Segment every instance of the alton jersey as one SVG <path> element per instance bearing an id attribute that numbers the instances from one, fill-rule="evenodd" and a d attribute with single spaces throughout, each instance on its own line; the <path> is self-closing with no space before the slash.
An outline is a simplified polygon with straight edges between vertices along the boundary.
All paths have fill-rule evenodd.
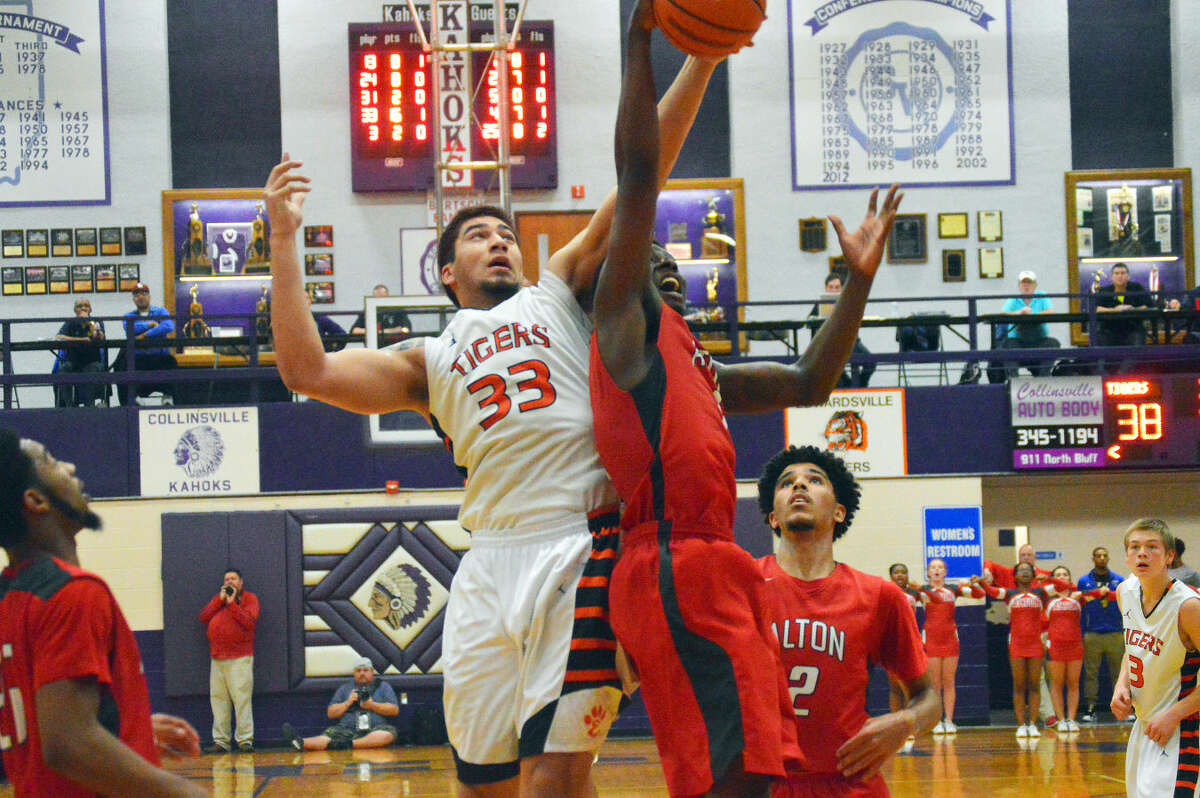
<path id="1" fill-rule="evenodd" d="M 438 338 L 425 339 L 425 349 L 431 422 L 445 441 L 467 483 L 458 521 L 475 536 L 495 535 L 518 529 L 524 532 L 554 529 L 585 518 L 587 512 L 616 503 L 616 496 L 597 455 L 589 406 L 588 353 L 591 324 L 566 284 L 556 275 L 544 271 L 538 285 L 522 288 L 516 295 L 489 310 L 461 309 Z"/>
<path id="2" fill-rule="evenodd" d="M 47 556 L 5 569 L 0 578 L 0 686 L 4 700 L 0 701 L 0 743 L 5 768 L 17 795 L 33 798 L 82 798 L 95 794 L 55 773 L 44 761 L 35 705 L 36 692 L 45 684 L 70 679 L 94 679 L 99 686 L 100 700 L 97 721 L 148 762 L 159 764 L 151 726 L 149 699 L 138 648 L 127 623 L 109 589 L 99 577 L 57 559 Z"/>

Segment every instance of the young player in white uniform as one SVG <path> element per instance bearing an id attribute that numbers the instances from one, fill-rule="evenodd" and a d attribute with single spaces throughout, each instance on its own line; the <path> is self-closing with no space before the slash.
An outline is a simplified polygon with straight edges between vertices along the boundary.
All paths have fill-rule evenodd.
<path id="1" fill-rule="evenodd" d="M 456 754 L 460 796 L 591 796 L 591 758 L 605 738 L 619 701 L 607 615 L 607 553 L 599 546 L 616 544 L 597 514 L 616 499 L 594 451 L 587 380 L 589 324 L 585 316 L 595 272 L 606 250 L 615 197 L 612 192 L 583 231 L 548 260 L 537 287 L 523 286 L 523 261 L 511 220 L 498 208 L 474 208 L 456 215 L 439 242 L 438 260 L 447 294 L 462 308 L 440 338 L 411 340 L 401 349 L 325 352 L 305 300 L 295 238 L 310 180 L 295 171 L 302 165 L 285 154 L 263 190 L 271 225 L 273 292 L 272 322 L 279 372 L 291 390 L 364 415 L 407 409 L 422 413 L 445 436 L 468 483 L 459 520 L 474 538 L 452 584 L 443 637 L 444 696 L 448 733 Z M 663 127 L 659 179 L 665 182 L 686 136 L 716 62 L 689 58 L 658 107 Z"/>
<path id="2" fill-rule="evenodd" d="M 1200 598 L 1194 590 L 1168 576 L 1167 569 L 1174 541 L 1167 525 L 1159 519 L 1138 519 L 1125 534 L 1126 560 L 1132 575 L 1116 589 L 1124 625 L 1125 655 L 1110 707 L 1116 717 L 1124 721 L 1135 710 L 1137 716 L 1129 738 L 1126 762 L 1126 790 L 1130 798 L 1196 797 L 1200 762 L 1200 693 L 1195 691 L 1197 673 L 1200 668 Z"/>

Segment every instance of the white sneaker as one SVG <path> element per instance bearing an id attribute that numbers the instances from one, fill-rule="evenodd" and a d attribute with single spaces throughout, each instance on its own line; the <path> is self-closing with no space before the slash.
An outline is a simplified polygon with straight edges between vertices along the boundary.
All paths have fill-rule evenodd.
<path id="1" fill-rule="evenodd" d="M 932 730 L 931 734 L 937 735 L 941 735 L 946 733 L 945 725 L 945 721 L 939 721 Z"/>
<path id="2" fill-rule="evenodd" d="M 1041 736 L 1039 731 L 1035 723 L 1029 723 L 1028 726 L 1028 734 L 1027 736 L 1032 738 Z"/>
<path id="3" fill-rule="evenodd" d="M 1065 719 L 1059 720 L 1055 726 L 1055 730 L 1064 733 L 1072 731 L 1071 730 L 1070 720 L 1064 718 Z"/>
<path id="4" fill-rule="evenodd" d="M 948 735 L 956 734 L 958 730 L 956 725 L 951 721 L 944 721 L 943 726 L 943 732 Z"/>
<path id="5" fill-rule="evenodd" d="M 1029 729 L 1027 725 L 1021 725 L 1017 727 L 1016 736 L 1018 739 L 1027 738 L 1029 737 Z"/>
<path id="6" fill-rule="evenodd" d="M 1071 718 L 1070 722 L 1071 726 L 1071 731 L 1076 732 L 1080 732 L 1081 730 L 1080 724 L 1075 720 Z"/>

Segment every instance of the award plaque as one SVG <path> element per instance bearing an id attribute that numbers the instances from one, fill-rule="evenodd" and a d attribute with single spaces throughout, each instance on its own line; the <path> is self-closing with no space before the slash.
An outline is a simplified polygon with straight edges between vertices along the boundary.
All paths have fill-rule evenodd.
<path id="1" fill-rule="evenodd" d="M 50 234 L 51 236 L 51 255 L 54 257 L 70 257 L 74 255 L 74 242 L 73 231 L 69 228 L 63 229 L 52 229 Z"/>
<path id="2" fill-rule="evenodd" d="M 123 229 L 124 237 L 124 253 L 129 256 L 146 254 L 146 229 L 143 225 L 142 226 L 126 227 Z"/>
<path id="3" fill-rule="evenodd" d="M 115 292 L 117 288 L 116 271 L 116 266 L 112 264 L 103 264 L 95 266 L 95 292 L 102 293 Z"/>
<path id="4" fill-rule="evenodd" d="M 978 211 L 977 218 L 978 240 L 982 242 L 992 242 L 1001 241 L 1003 237 L 1002 226 L 1002 212 L 998 210 L 991 211 Z"/>
<path id="5" fill-rule="evenodd" d="M 1003 248 L 979 248 L 978 253 L 978 259 L 979 277 L 985 279 L 998 279 L 1004 276 Z"/>
<path id="6" fill-rule="evenodd" d="M 333 253 L 306 253 L 304 257 L 305 267 L 305 274 L 311 276 L 329 276 L 334 273 L 333 264 Z"/>
<path id="7" fill-rule="evenodd" d="M 77 293 L 92 293 L 94 290 L 94 267 L 91 265 L 75 265 L 70 267 L 72 292 Z"/>
<path id="8" fill-rule="evenodd" d="M 888 262 L 893 263 L 923 263 L 927 261 L 927 243 L 926 226 L 927 222 L 925 214 L 897 214 L 888 242 Z"/>
<path id="9" fill-rule="evenodd" d="M 31 266 L 25 268 L 25 292 L 30 295 L 41 294 L 47 294 L 47 267 L 43 266 Z"/>
<path id="10" fill-rule="evenodd" d="M 31 258 L 36 257 L 47 257 L 49 253 L 49 232 L 45 229 L 27 229 L 25 232 L 26 256 Z"/>
<path id="11" fill-rule="evenodd" d="M 118 227 L 108 227 L 99 229 L 100 250 L 100 254 L 106 256 L 118 256 L 122 254 L 122 230 Z"/>
<path id="12" fill-rule="evenodd" d="M 938 236 L 943 239 L 964 238 L 968 237 L 968 213 L 938 213 Z"/>
<path id="13" fill-rule="evenodd" d="M 0 245 L 3 251 L 3 257 L 8 258 L 19 258 L 24 257 L 24 237 L 23 230 L 14 229 L 0 231 Z"/>
<path id="14" fill-rule="evenodd" d="M 50 266 L 47 268 L 50 294 L 63 294 L 70 293 L 70 287 L 71 267 L 67 266 Z"/>
<path id="15" fill-rule="evenodd" d="M 2 296 L 20 295 L 24 293 L 24 288 L 23 269 L 20 267 L 3 267 L 0 271 L 0 285 L 2 285 Z"/>
<path id="16" fill-rule="evenodd" d="M 942 259 L 943 271 L 942 278 L 944 282 L 965 282 L 965 250 L 959 249 L 954 250 L 943 250 L 942 255 Z"/>
<path id="17" fill-rule="evenodd" d="M 314 304 L 331 304 L 335 302 L 334 282 L 307 282 L 305 288 L 311 297 Z"/>
<path id="18" fill-rule="evenodd" d="M 119 290 L 123 292 L 131 292 L 136 285 L 140 282 L 140 264 L 132 263 L 118 265 Z"/>
<path id="19" fill-rule="evenodd" d="M 75 252 L 76 256 L 96 256 L 98 253 L 97 242 L 97 233 L 96 228 L 76 228 L 75 233 Z"/>
<path id="20" fill-rule="evenodd" d="M 306 248 L 327 247 L 333 247 L 333 230 L 332 226 L 326 225 L 321 226 L 305 226 L 304 231 L 304 244 Z"/>
<path id="21" fill-rule="evenodd" d="M 826 219 L 817 217 L 799 220 L 800 250 L 807 252 L 821 252 L 827 250 L 827 238 Z"/>

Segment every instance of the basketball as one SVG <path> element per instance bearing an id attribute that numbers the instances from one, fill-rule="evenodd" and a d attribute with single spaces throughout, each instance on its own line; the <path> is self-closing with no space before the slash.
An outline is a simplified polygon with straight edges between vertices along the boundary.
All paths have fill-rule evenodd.
<path id="1" fill-rule="evenodd" d="M 766 0 L 654 0 L 653 7 L 658 26 L 671 44 L 683 52 L 697 56 L 720 57 L 736 52 L 749 43 L 766 17 Z"/>

